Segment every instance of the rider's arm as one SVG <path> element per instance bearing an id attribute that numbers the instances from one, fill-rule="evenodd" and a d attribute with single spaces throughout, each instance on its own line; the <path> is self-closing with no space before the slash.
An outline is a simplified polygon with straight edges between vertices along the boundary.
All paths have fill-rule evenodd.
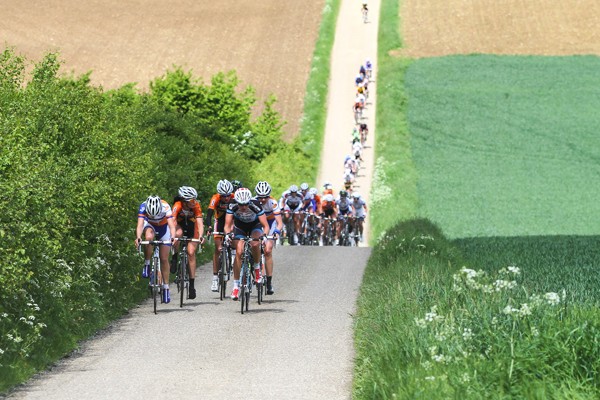
<path id="1" fill-rule="evenodd" d="M 172 217 L 168 217 L 167 220 L 168 227 L 170 231 L 171 237 L 171 238 L 175 240 L 176 238 L 176 228 L 175 219 Z"/>
<path id="2" fill-rule="evenodd" d="M 225 218 L 224 229 L 225 234 L 227 234 L 233 231 L 233 226 L 234 218 L 233 214 L 229 213 L 227 213 Z"/>
<path id="3" fill-rule="evenodd" d="M 266 235 L 269 231 L 269 226 L 267 220 L 266 215 L 263 214 L 258 216 L 258 219 L 261 224 L 263 228 L 263 231 Z"/>
<path id="4" fill-rule="evenodd" d="M 212 218 L 214 213 L 214 210 L 210 208 L 207 211 L 206 218 L 205 216 L 204 223 L 205 225 L 210 227 L 211 225 Z"/>
<path id="5" fill-rule="evenodd" d="M 142 236 L 143 232 L 144 222 L 145 221 L 143 217 L 138 217 L 138 220 L 136 228 L 136 246 L 139 244 L 137 243 L 139 240 L 143 240 Z"/>

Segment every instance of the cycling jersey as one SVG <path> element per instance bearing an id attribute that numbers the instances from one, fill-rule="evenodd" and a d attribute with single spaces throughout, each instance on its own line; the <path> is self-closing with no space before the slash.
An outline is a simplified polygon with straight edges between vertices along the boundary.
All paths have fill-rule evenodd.
<path id="1" fill-rule="evenodd" d="M 261 205 L 256 199 L 252 199 L 248 205 L 248 207 L 241 208 L 237 203 L 230 204 L 227 210 L 227 215 L 233 215 L 234 227 L 233 233 L 237 239 L 241 238 L 245 236 L 250 236 L 255 231 L 262 231 L 262 225 L 259 220 L 259 217 L 265 214 Z"/>
<path id="2" fill-rule="evenodd" d="M 268 221 L 274 220 L 277 215 L 280 215 L 280 209 L 279 205 L 276 200 L 272 197 L 269 197 L 267 201 L 264 203 L 260 203 Z M 259 201 L 255 197 L 253 200 Z"/>
<path id="3" fill-rule="evenodd" d="M 138 218 L 142 218 L 146 221 L 151 225 L 156 227 L 166 225 L 168 220 L 169 219 L 173 218 L 172 210 L 170 206 L 166 201 L 161 199 L 161 203 L 162 207 L 161 211 L 158 216 L 152 218 L 147 215 L 146 210 L 146 202 L 144 202 L 140 205 L 138 213 Z"/>
<path id="4" fill-rule="evenodd" d="M 360 218 L 365 216 L 365 210 L 366 202 L 361 198 L 357 199 L 352 200 L 352 205 L 355 211 L 356 216 Z"/>
<path id="5" fill-rule="evenodd" d="M 350 214 L 352 210 L 351 209 L 351 202 L 349 198 L 345 196 L 345 198 L 340 197 L 336 200 L 336 204 L 338 208 L 340 214 L 345 215 Z"/>
<path id="6" fill-rule="evenodd" d="M 227 196 L 223 196 L 217 193 L 213 195 L 209 203 L 208 209 L 213 210 L 216 219 L 220 218 L 225 215 L 226 212 L 230 203 L 230 202 L 225 201 Z M 233 193 L 228 200 L 233 201 Z"/>
<path id="7" fill-rule="evenodd" d="M 288 208 L 293 211 L 299 209 L 303 202 L 303 196 L 299 193 L 292 193 L 290 192 L 285 196 L 284 201 L 284 205 Z"/>
<path id="8" fill-rule="evenodd" d="M 179 223 L 185 220 L 190 220 L 194 221 L 198 218 L 202 218 L 203 215 L 200 203 L 194 200 L 192 208 L 188 208 L 184 207 L 182 201 L 176 201 L 173 206 L 172 212 L 173 216 L 177 221 Z"/>
<path id="9" fill-rule="evenodd" d="M 249 224 L 253 223 L 258 222 L 260 216 L 265 214 L 261 205 L 256 199 L 252 199 L 250 202 L 248 207 L 244 209 L 240 209 L 239 205 L 235 203 L 230 204 L 227 210 L 227 215 L 233 215 L 235 225 L 240 224 Z"/>

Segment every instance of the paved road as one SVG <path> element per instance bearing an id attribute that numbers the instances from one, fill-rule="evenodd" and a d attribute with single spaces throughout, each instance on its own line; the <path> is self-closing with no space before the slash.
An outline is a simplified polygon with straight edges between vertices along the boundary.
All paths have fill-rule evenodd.
<path id="1" fill-rule="evenodd" d="M 343 0 L 341 6 L 336 29 L 336 36 L 332 52 L 331 75 L 329 89 L 328 110 L 319 177 L 317 184 L 321 187 L 325 181 L 331 182 L 336 190 L 343 188 L 343 167 L 344 157 L 351 153 L 352 130 L 355 125 L 352 107 L 356 92 L 354 81 L 361 65 L 368 58 L 374 63 L 374 81 L 377 76 L 377 40 L 379 0 L 368 1 L 370 11 L 367 24 L 362 22 L 361 0 Z M 363 116 L 369 128 L 369 137 L 363 152 L 363 162 L 355 182 L 355 188 L 366 200 L 368 206 L 374 163 L 376 97 L 377 81 L 369 85 L 370 94 Z M 365 224 L 365 243 L 369 243 L 369 225 Z"/>
<path id="2" fill-rule="evenodd" d="M 357 293 L 370 248 L 299 247 L 284 246 L 275 249 L 276 273 L 276 293 L 259 306 L 253 296 L 249 311 L 241 316 L 239 303 L 231 300 L 220 301 L 217 293 L 210 293 L 208 265 L 199 268 L 200 296 L 180 309 L 175 301 L 161 307 L 158 315 L 153 315 L 151 302 L 145 302 L 97 338 L 86 343 L 81 351 L 35 379 L 9 397 L 17 399 L 170 399 L 220 399 L 241 396 L 246 399 L 350 399 L 353 361 L 352 320 Z"/>

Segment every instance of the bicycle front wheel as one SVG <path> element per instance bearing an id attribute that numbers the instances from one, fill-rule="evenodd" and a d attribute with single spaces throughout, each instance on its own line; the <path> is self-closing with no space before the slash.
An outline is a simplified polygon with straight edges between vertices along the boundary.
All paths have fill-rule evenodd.
<path id="1" fill-rule="evenodd" d="M 219 257 L 219 277 L 220 297 L 221 302 L 226 296 L 227 274 L 227 255 L 226 251 L 222 251 Z"/>
<path id="2" fill-rule="evenodd" d="M 157 313 L 157 306 L 159 299 L 159 289 L 158 272 L 160 268 L 158 259 L 154 258 L 152 268 L 152 275 L 150 280 L 151 284 L 152 293 L 153 301 L 153 310 L 156 315 Z"/>

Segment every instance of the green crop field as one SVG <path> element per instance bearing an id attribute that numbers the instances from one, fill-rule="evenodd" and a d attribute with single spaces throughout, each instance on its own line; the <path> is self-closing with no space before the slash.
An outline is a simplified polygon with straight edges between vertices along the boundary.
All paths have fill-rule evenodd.
<path id="1" fill-rule="evenodd" d="M 412 155 L 418 174 L 418 214 L 440 225 L 445 234 L 451 238 L 464 237 L 540 235 L 594 235 L 600 232 L 600 185 L 596 185 L 600 172 L 600 72 L 600 57 L 536 57 L 454 56 L 419 60 L 412 63 L 405 76 L 408 101 L 408 116 Z"/>

